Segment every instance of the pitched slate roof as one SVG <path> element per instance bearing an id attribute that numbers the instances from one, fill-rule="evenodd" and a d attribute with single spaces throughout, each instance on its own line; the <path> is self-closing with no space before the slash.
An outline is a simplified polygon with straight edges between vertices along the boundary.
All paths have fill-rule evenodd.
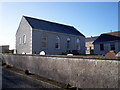
<path id="1" fill-rule="evenodd" d="M 81 33 L 76 29 L 72 26 L 71 26 L 60 24 L 57 23 L 44 20 L 34 18 L 25 16 L 22 17 L 26 17 L 25 18 L 31 26 L 33 29 L 43 30 L 48 31 L 62 33 L 75 35 L 80 36 L 85 36 Z"/>
<path id="2" fill-rule="evenodd" d="M 84 40 L 87 42 L 95 41 L 98 37 L 99 36 L 94 36 L 96 37 L 88 37 Z"/>
<path id="3" fill-rule="evenodd" d="M 117 32 L 105 33 L 100 35 L 94 42 L 95 43 L 104 42 L 109 41 L 120 40 L 120 31 L 115 31 Z"/>

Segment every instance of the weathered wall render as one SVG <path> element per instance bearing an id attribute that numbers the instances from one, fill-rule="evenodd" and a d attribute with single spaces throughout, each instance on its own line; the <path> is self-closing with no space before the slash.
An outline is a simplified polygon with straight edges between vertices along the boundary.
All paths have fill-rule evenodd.
<path id="1" fill-rule="evenodd" d="M 54 57 L 35 56 L 17 55 L 12 55 L 4 54 L 3 53 L 2 58 L 7 64 L 10 64 L 17 68 L 19 68 L 23 70 L 25 70 L 27 69 L 33 73 L 37 74 L 44 77 L 55 80 L 59 82 L 66 83 L 66 84 L 69 83 L 72 85 L 76 86 L 80 88 L 118 88 L 118 77 L 119 75 L 118 70 L 119 61 L 113 60 L 104 60 L 90 59 L 72 58 Z"/>

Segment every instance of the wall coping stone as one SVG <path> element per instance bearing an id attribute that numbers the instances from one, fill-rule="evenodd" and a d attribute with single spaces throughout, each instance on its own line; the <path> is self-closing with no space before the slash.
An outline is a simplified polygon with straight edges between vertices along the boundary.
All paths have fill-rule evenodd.
<path id="1" fill-rule="evenodd" d="M 65 58 L 71 58 L 84 59 L 91 59 L 104 60 L 113 60 L 120 61 L 120 57 L 118 56 L 108 56 L 110 57 L 106 56 L 74 56 L 60 55 L 46 55 L 42 56 L 38 54 L 8 54 L 10 55 L 14 55 L 27 56 L 33 56 L 46 57 L 52 57 Z"/>

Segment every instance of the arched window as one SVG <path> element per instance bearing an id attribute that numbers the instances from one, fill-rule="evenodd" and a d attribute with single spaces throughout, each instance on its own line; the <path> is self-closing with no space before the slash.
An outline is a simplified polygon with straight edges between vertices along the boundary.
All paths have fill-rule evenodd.
<path id="1" fill-rule="evenodd" d="M 80 39 L 78 38 L 76 39 L 77 47 L 76 45 L 78 51 L 79 49 L 80 51 Z"/>
<path id="2" fill-rule="evenodd" d="M 60 49 L 60 39 L 57 35 L 56 38 L 55 48 Z"/>
<path id="3" fill-rule="evenodd" d="M 26 43 L 26 35 L 24 35 L 23 38 L 23 43 Z"/>
<path id="4" fill-rule="evenodd" d="M 67 38 L 67 49 L 70 49 L 70 38 Z"/>
<path id="5" fill-rule="evenodd" d="M 42 33 L 42 47 L 45 48 L 47 47 L 46 42 L 47 44 L 47 40 L 46 33 Z"/>

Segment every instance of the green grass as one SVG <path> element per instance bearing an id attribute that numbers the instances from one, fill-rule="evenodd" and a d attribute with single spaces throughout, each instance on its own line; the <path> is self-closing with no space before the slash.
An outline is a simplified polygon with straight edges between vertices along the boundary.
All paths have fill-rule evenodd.
<path id="1" fill-rule="evenodd" d="M 76 56 L 97 56 L 97 54 L 81 54 L 79 55 L 73 55 Z"/>

